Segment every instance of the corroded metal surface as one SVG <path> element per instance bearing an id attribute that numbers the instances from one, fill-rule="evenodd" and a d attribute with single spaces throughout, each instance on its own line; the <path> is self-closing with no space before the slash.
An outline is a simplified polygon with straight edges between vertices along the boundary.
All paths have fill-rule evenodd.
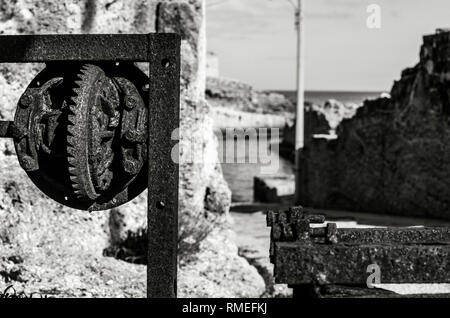
<path id="1" fill-rule="evenodd" d="M 180 36 L 172 33 L 152 33 L 143 35 L 54 35 L 0 36 L 0 62 L 47 62 L 47 68 L 36 77 L 21 98 L 14 122 L 0 121 L 0 137 L 14 137 L 20 163 L 33 181 L 42 191 L 60 203 L 81 209 L 98 210 L 107 209 L 128 201 L 137 195 L 148 185 L 148 297 L 176 297 L 177 283 L 178 162 L 171 157 L 178 141 L 174 133 L 179 127 L 180 69 Z M 150 62 L 150 73 L 148 78 L 130 62 Z"/>
<path id="2" fill-rule="evenodd" d="M 356 229 L 339 229 L 335 235 L 337 243 L 360 245 L 361 244 L 416 244 L 429 245 L 450 244 L 450 228 L 442 227 L 425 227 L 423 228 L 386 228 Z"/>
<path id="3" fill-rule="evenodd" d="M 179 111 L 180 73 L 180 38 L 174 37 L 170 40 L 157 40 L 150 42 L 149 51 L 153 53 L 150 56 L 150 113 L 148 129 L 149 137 L 148 147 L 149 157 L 149 171 L 148 222 L 149 240 L 147 287 L 149 297 L 175 297 L 177 292 L 177 256 L 178 234 L 178 186 L 179 178 L 178 155 L 179 125 L 180 115 Z"/>
<path id="4" fill-rule="evenodd" d="M 148 61 L 149 52 L 148 49 L 148 42 L 154 39 L 165 38 L 172 38 L 174 35 L 166 34 L 136 34 L 110 35 L 84 34 L 82 35 L 9 35 L 0 37 L 0 62 L 37 62 L 60 61 L 128 61 L 143 62 Z"/>
<path id="5" fill-rule="evenodd" d="M 14 125 L 16 131 L 14 138 L 19 162 L 35 184 L 45 193 L 58 202 L 74 208 L 94 210 L 110 208 L 127 202 L 145 189 L 147 172 L 142 168 L 146 163 L 146 132 L 148 112 L 148 93 L 143 90 L 149 79 L 131 63 L 118 64 L 104 63 L 91 64 L 75 63 L 62 65 L 50 63 L 32 82 L 21 97 L 16 113 Z"/>
<path id="6" fill-rule="evenodd" d="M 275 278 L 278 283 L 285 283 L 293 286 L 300 291 L 305 286 L 321 286 L 336 285 L 359 286 L 366 287 L 367 279 L 370 274 L 367 270 L 368 266 L 374 264 L 379 265 L 382 283 L 450 283 L 450 229 L 442 227 L 404 228 L 338 229 L 335 223 L 325 223 L 325 218 L 320 215 L 309 215 L 300 207 L 294 207 L 286 211 L 267 211 L 267 223 L 271 228 L 271 247 L 270 256 L 275 268 Z M 312 223 L 325 224 L 312 227 Z"/>

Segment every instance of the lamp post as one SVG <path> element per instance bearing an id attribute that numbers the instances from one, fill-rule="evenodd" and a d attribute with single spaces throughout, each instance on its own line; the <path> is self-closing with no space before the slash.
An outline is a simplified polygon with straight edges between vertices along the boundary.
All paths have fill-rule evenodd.
<path id="1" fill-rule="evenodd" d="M 298 0 L 298 4 L 295 8 L 295 19 L 297 34 L 297 97 L 295 129 L 295 200 L 295 204 L 300 204 L 300 194 L 301 182 L 300 178 L 301 174 L 300 167 L 300 153 L 304 146 L 304 76 L 305 72 L 304 65 L 305 65 L 304 60 L 305 55 L 304 52 L 304 22 L 303 24 L 304 16 L 304 0 Z"/>

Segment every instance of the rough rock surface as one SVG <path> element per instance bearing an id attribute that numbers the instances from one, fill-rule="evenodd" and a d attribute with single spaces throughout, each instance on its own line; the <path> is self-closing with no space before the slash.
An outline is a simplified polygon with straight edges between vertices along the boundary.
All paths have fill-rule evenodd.
<path id="1" fill-rule="evenodd" d="M 182 95 L 181 103 L 180 152 L 180 235 L 182 239 L 188 240 L 192 239 L 192 235 L 196 236 L 199 228 L 209 228 L 210 219 L 203 217 L 206 209 L 210 210 L 214 205 L 216 210 L 212 211 L 224 215 L 228 212 L 231 201 L 231 193 L 223 178 L 217 152 L 218 141 L 213 132 L 213 122 L 209 115 L 209 105 L 205 102 L 206 58 L 205 8 L 202 1 L 192 1 L 184 3 L 165 3 L 161 5 L 157 19 L 158 32 L 176 32 L 182 35 L 181 91 Z M 220 202 L 216 199 L 220 197 Z"/>
<path id="2" fill-rule="evenodd" d="M 238 248 L 232 239 L 234 232 L 226 230 L 215 230 L 206 239 L 201 242 L 200 251 L 191 258 L 187 258 L 180 264 L 179 283 L 179 291 L 180 297 L 216 297 L 239 298 L 251 298 L 263 296 L 266 288 L 264 280 L 259 274 L 255 267 L 251 266 L 245 258 L 235 256 L 238 255 Z M 223 250 L 216 249 L 219 245 Z"/>
<path id="3" fill-rule="evenodd" d="M 0 291 L 11 285 L 17 292 L 34 293 L 38 296 L 43 295 L 58 297 L 146 297 L 145 275 L 145 266 L 128 263 L 112 258 L 103 256 L 103 251 L 109 244 L 108 212 L 90 213 L 67 208 L 50 200 L 33 185 L 15 159 L 12 157 L 7 160 L 1 160 L 0 183 L 2 187 L 0 195 Z"/>
<path id="4" fill-rule="evenodd" d="M 447 48 L 450 42 L 450 32 L 439 32 L 434 35 L 424 37 L 424 43 L 421 50 L 420 61 L 415 67 L 403 71 L 401 79 L 394 84 L 391 93 L 391 98 L 382 98 L 365 102 L 354 117 L 343 121 L 337 131 L 339 137 L 336 141 L 314 140 L 305 150 L 302 166 L 304 181 L 303 204 L 310 206 L 409 215 L 450 218 L 450 188 L 448 172 L 450 165 L 450 147 L 448 141 L 450 135 L 449 116 L 449 69 Z"/>
<path id="5" fill-rule="evenodd" d="M 319 111 L 316 105 L 311 104 L 307 103 L 309 104 L 305 104 L 304 113 L 304 144 L 306 145 L 310 143 L 313 139 L 315 135 L 329 135 L 331 130 L 330 123 L 323 111 Z M 289 160 L 293 162 L 295 161 L 295 121 L 291 122 L 292 123 L 287 123 L 283 129 L 282 140 L 280 147 L 280 155 Z"/>
<path id="6" fill-rule="evenodd" d="M 275 297 L 283 298 L 292 297 L 292 289 L 284 284 L 276 284 L 273 276 L 274 272 L 274 266 L 270 262 L 269 256 L 270 244 L 270 229 L 266 223 L 266 215 L 264 212 L 244 213 L 231 212 L 231 216 L 234 222 L 233 227 L 236 234 L 233 238 L 239 248 L 239 254 L 257 269 L 258 273 L 262 276 L 265 282 L 265 290 L 262 297 L 272 298 Z"/>
<path id="7" fill-rule="evenodd" d="M 324 115 L 328 122 L 332 131 L 334 131 L 343 120 L 352 118 L 356 113 L 357 109 L 362 106 L 354 103 L 343 103 L 338 101 L 334 99 L 330 99 L 325 102 L 323 106 L 316 106 L 318 112 Z"/>
<path id="8" fill-rule="evenodd" d="M 184 259 L 197 257 L 200 261 L 180 264 L 180 296 L 238 296 L 247 295 L 258 298 L 261 285 L 254 268 L 239 256 L 236 247 L 229 241 L 227 232 L 216 231 L 227 227 L 227 216 L 232 194 L 223 178 L 217 156 L 217 141 L 214 137 L 212 120 L 209 116 L 209 105 L 204 101 L 205 81 L 205 39 L 204 0 L 176 1 L 164 1 L 156 15 L 156 0 L 83 1 L 69 0 L 63 2 L 20 0 L 0 3 L 0 29 L 3 34 L 56 33 L 144 33 L 154 31 L 173 31 L 182 33 L 182 85 L 180 157 L 180 246 L 187 248 L 181 254 Z M 12 284 L 17 291 L 44 293 L 57 296 L 114 297 L 145 297 L 146 271 L 144 266 L 104 256 L 103 253 L 138 263 L 144 262 L 141 247 L 145 246 L 146 216 L 145 193 L 129 204 L 110 211 L 92 214 L 73 210 L 58 205 L 42 195 L 28 180 L 18 166 L 10 141 L 0 141 L 0 163 L 8 173 L 2 174 L 0 184 L 6 188 L 0 195 L 0 289 Z M 1 65 L 0 70 L 0 116 L 11 121 L 18 98 L 42 64 L 24 65 Z M 191 285 L 196 277 L 202 277 L 202 284 Z M 206 291 L 202 286 L 210 286 Z"/>
<path id="9" fill-rule="evenodd" d="M 219 77 L 220 78 L 208 77 L 206 83 L 206 97 L 209 103 L 214 107 L 223 107 L 241 111 L 255 113 L 288 115 L 294 113 L 294 106 L 291 101 L 281 94 L 270 92 L 264 92 L 255 90 L 251 85 L 235 80 Z"/>

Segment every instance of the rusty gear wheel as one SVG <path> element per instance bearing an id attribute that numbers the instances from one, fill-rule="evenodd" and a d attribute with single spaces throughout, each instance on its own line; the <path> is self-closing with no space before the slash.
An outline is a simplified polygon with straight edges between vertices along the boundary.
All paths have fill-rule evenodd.
<path id="1" fill-rule="evenodd" d="M 111 208 L 127 202 L 146 189 L 147 173 L 146 151 L 148 104 L 148 95 L 145 89 L 148 79 L 133 63 L 117 64 L 49 64 L 32 82 L 23 95 L 16 112 L 15 121 L 16 132 L 14 138 L 19 161 L 34 183 L 46 194 L 60 203 L 77 209 L 98 210 Z"/>
<path id="2" fill-rule="evenodd" d="M 100 196 L 99 191 L 104 191 L 110 186 L 113 173 L 110 169 L 115 156 L 112 150 L 112 143 L 119 118 L 119 99 L 118 92 L 111 79 L 107 77 L 100 67 L 93 65 L 83 65 L 75 83 L 74 94 L 69 107 L 68 124 L 67 147 L 70 179 L 76 196 L 83 200 L 95 200 Z"/>

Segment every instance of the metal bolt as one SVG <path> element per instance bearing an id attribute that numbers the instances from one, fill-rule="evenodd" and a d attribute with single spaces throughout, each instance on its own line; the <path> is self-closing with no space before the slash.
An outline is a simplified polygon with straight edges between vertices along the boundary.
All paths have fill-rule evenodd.
<path id="1" fill-rule="evenodd" d="M 278 214 L 278 222 L 283 225 L 288 223 L 288 219 L 286 214 L 285 212 L 280 210 Z"/>
<path id="2" fill-rule="evenodd" d="M 126 108 L 130 110 L 136 107 L 137 102 L 138 104 L 138 99 L 134 96 L 127 96 L 125 102 L 125 104 Z"/>
<path id="3" fill-rule="evenodd" d="M 25 108 L 27 108 L 31 106 L 34 100 L 34 97 L 28 93 L 25 93 L 22 97 L 20 101 L 21 105 Z"/>
<path id="4" fill-rule="evenodd" d="M 309 229 L 309 233 L 311 237 L 325 237 L 327 233 L 327 228 L 325 227 L 318 227 L 316 228 L 311 228 Z"/>
<path id="5" fill-rule="evenodd" d="M 162 201 L 158 201 L 156 204 L 157 209 L 161 210 L 165 207 L 165 203 Z"/>
<path id="6" fill-rule="evenodd" d="M 138 168 L 136 162 L 131 160 L 125 160 L 124 165 L 125 171 L 130 174 L 137 174 L 138 170 L 137 172 Z"/>
<path id="7" fill-rule="evenodd" d="M 170 60 L 167 58 L 166 58 L 162 60 L 161 63 L 164 68 L 167 68 L 171 66 Z"/>
<path id="8" fill-rule="evenodd" d="M 116 128 L 119 124 L 120 118 L 120 114 L 117 110 L 116 112 L 115 110 L 114 115 L 109 118 L 109 125 L 107 125 L 111 128 Z"/>
<path id="9" fill-rule="evenodd" d="M 309 220 L 305 219 L 299 219 L 301 220 L 297 220 L 297 221 L 295 224 L 296 229 L 297 233 L 307 233 L 309 232 L 310 224 Z"/>
<path id="10" fill-rule="evenodd" d="M 273 240 L 278 241 L 281 239 L 282 235 L 282 230 L 279 224 L 274 224 L 271 231 L 271 236 Z"/>
<path id="11" fill-rule="evenodd" d="M 282 225 L 282 235 L 284 240 L 288 241 L 292 241 L 294 238 L 294 234 L 292 228 L 290 224 L 285 224 L 287 225 Z"/>
<path id="12" fill-rule="evenodd" d="M 267 213 L 266 218 L 267 226 L 271 227 L 276 221 L 276 216 L 277 216 L 275 211 L 271 210 L 270 209 Z"/>
<path id="13" fill-rule="evenodd" d="M 298 220 L 302 217 L 304 213 L 303 208 L 302 206 L 296 206 L 298 207 L 293 207 L 289 208 L 289 212 L 291 217 L 291 221 L 295 223 Z"/>
<path id="14" fill-rule="evenodd" d="M 327 226 L 326 237 L 326 241 L 329 243 L 334 244 L 338 242 L 337 235 L 337 224 L 335 223 L 328 223 Z"/>
<path id="15" fill-rule="evenodd" d="M 36 166 L 36 164 L 33 158 L 29 156 L 23 156 L 21 162 L 21 164 L 24 170 L 27 171 L 32 171 L 36 170 L 35 164 Z"/>
<path id="16" fill-rule="evenodd" d="M 325 216 L 323 215 L 311 215 L 307 216 L 308 221 L 312 224 L 321 224 L 325 222 Z"/>

